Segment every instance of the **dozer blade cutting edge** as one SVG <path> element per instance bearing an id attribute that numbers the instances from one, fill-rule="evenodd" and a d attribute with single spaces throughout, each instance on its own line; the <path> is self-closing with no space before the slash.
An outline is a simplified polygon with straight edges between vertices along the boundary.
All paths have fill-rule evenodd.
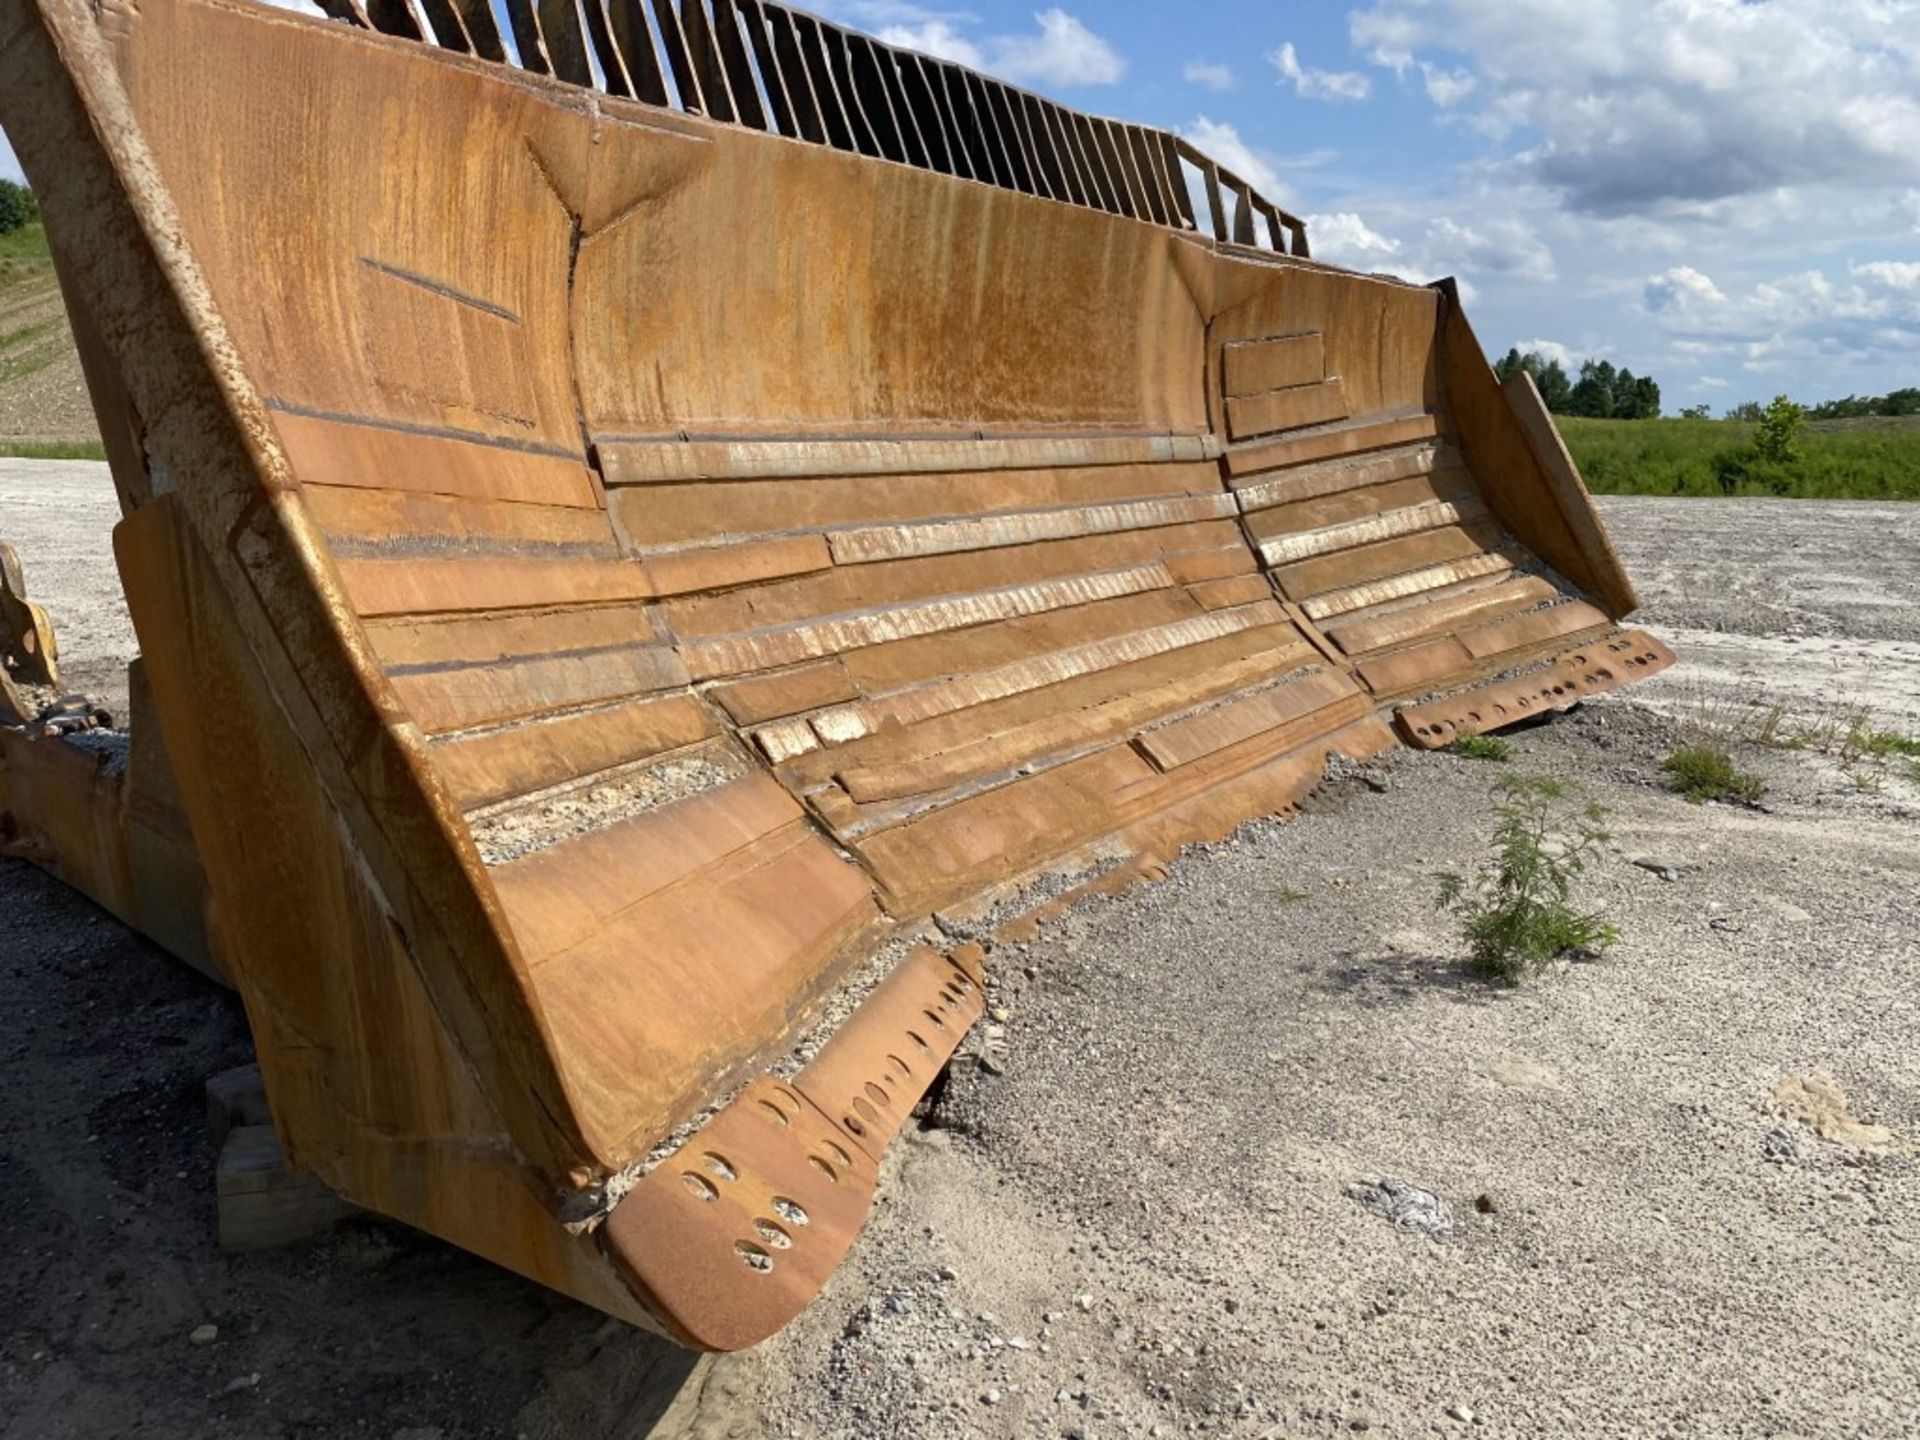
<path id="1" fill-rule="evenodd" d="M 1003 902 L 1037 871 L 1172 853 L 1300 800 L 1332 756 L 1448 743 L 1644 675 L 1672 659 L 1658 640 L 1617 629 L 1634 593 L 1529 381 L 1497 384 L 1453 292 L 1313 263 L 1303 225 L 1170 134 L 1102 119 L 756 0 L 556 5 L 327 0 L 332 22 L 228 0 L 0 0 L 0 115 L 40 198 L 124 511 L 114 546 L 141 646 L 131 756 L 24 725 L 0 731 L 9 842 L 239 989 L 286 1154 L 343 1194 L 693 1347 L 741 1348 L 775 1331 L 816 1293 L 861 1226 L 883 1150 L 982 1009 L 980 957 L 895 946 L 938 910 Z"/>

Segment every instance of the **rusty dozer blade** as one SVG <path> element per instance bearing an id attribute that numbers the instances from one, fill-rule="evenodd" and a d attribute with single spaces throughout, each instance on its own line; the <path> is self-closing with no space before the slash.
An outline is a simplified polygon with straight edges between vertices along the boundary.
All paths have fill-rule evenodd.
<path id="1" fill-rule="evenodd" d="M 332 22 L 231 0 L 0 0 L 0 115 L 40 198 L 124 512 L 114 547 L 142 650 L 130 754 L 119 760 L 21 724 L 0 732 L 7 840 L 239 989 L 288 1161 L 341 1193 L 688 1345 L 733 1349 L 770 1334 L 814 1295 L 862 1224 L 883 1150 L 980 1013 L 984 978 L 962 958 L 896 948 L 935 911 L 1004 902 L 1038 871 L 1155 860 L 1300 801 L 1334 753 L 1357 757 L 1500 724 L 1667 663 L 1658 643 L 1617 631 L 1634 593 L 1529 381 L 1498 385 L 1449 285 L 1421 287 L 1312 262 L 1303 224 L 1170 134 L 1092 116 L 770 4 L 372 6 L 325 0 Z"/>

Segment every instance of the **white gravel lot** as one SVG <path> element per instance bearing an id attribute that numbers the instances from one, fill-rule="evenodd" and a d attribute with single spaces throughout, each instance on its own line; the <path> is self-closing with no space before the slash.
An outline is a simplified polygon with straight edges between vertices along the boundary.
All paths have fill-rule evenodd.
<path id="1" fill-rule="evenodd" d="M 199 1083 L 247 1053 L 237 1006 L 20 862 L 0 862 L 0 1001 L 14 1021 L 1 1043 L 0 1252 L 21 1258 L 0 1277 L 0 1437 L 47 1436 L 716 1437 L 1595 1436 L 1920 1436 L 1920 776 L 1902 762 L 1743 746 L 1735 757 L 1769 781 L 1762 809 L 1690 806 L 1658 786 L 1658 762 L 1677 741 L 1773 697 L 1809 718 L 1864 706 L 1875 726 L 1920 733 L 1920 507 L 1632 499 L 1604 506 L 1648 606 L 1640 622 L 1675 639 L 1683 662 L 1657 682 L 1516 735 L 1509 770 L 1575 777 L 1610 810 L 1615 846 L 1584 895 L 1620 924 L 1618 951 L 1512 991 L 1478 980 L 1433 899 L 1433 870 L 1472 863 L 1486 837 L 1494 764 L 1405 754 L 1328 788 L 1301 818 L 1257 824 L 1177 865 L 1171 881 L 1086 905 L 993 960 L 1008 1045 L 997 1071 L 963 1060 L 929 1128 L 897 1145 L 869 1233 L 811 1311 L 758 1352 L 699 1362 L 397 1226 L 363 1222 L 293 1251 L 229 1260 L 215 1251 Z M 61 630 L 70 674 L 101 686 L 130 649 L 105 547 L 113 497 L 100 469 L 0 461 L 0 523 Z M 1862 1150 L 1776 1109 L 1778 1084 L 1825 1072 L 1889 1142 Z M 1429 1193 L 1439 1232 L 1397 1226 L 1361 1201 L 1385 1179 Z M 210 1321 L 220 1339 L 191 1347 L 188 1330 Z"/>

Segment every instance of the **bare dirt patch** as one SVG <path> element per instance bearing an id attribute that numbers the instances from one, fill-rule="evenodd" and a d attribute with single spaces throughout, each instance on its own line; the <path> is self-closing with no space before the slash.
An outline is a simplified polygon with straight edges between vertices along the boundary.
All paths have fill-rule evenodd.
<path id="1" fill-rule="evenodd" d="M 12 283 L 0 284 L 0 440 L 73 441 L 98 439 L 98 431 L 69 324 L 50 266 L 34 269 Z"/>

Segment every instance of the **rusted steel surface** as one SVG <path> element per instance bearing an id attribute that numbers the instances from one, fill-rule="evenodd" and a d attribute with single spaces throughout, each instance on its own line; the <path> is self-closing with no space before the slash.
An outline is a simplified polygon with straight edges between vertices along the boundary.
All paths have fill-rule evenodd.
<path id="1" fill-rule="evenodd" d="M 111 784 L 18 728 L 0 733 L 0 797 L 14 841 L 177 950 L 209 953 L 244 994 L 286 1157 L 344 1194 L 688 1344 L 732 1348 L 769 1334 L 813 1294 L 860 1227 L 881 1152 L 980 1011 L 979 977 L 958 960 L 916 952 L 866 995 L 847 993 L 885 938 L 941 909 L 1012 897 L 1036 870 L 1129 855 L 1131 874 L 1305 797 L 1329 760 L 1492 724 L 1649 668 L 1616 628 L 1632 595 L 1566 456 L 1487 367 L 1451 293 L 1315 264 L 1301 224 L 1168 134 L 1096 118 L 770 3 L 553 4 L 329 0 L 335 24 L 226 0 L 0 0 L 0 113 L 41 198 L 125 512 L 115 548 L 146 663 L 129 779 Z M 831 1015 L 847 1017 L 797 1075 L 776 1068 Z"/>
<path id="2" fill-rule="evenodd" d="M 14 685 L 59 686 L 58 649 L 53 629 L 44 609 L 28 599 L 24 570 L 15 548 L 0 541 L 0 683 L 8 687 L 0 695 L 9 705 L 22 703 L 15 700 Z"/>
<path id="3" fill-rule="evenodd" d="M 1617 632 L 1598 642 L 1567 653 L 1528 673 L 1465 690 L 1436 701 L 1398 708 L 1395 717 L 1408 743 L 1424 749 L 1437 749 L 1463 737 L 1492 731 L 1643 679 L 1669 667 L 1677 657 L 1662 641 L 1642 631 Z"/>

